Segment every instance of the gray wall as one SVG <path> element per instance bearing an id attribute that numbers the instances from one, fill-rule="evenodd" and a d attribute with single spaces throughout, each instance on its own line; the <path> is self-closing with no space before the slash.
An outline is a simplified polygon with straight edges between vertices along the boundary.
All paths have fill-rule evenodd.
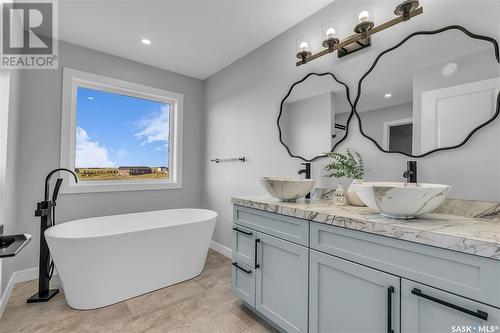
<path id="1" fill-rule="evenodd" d="M 210 164 L 205 160 L 201 166 L 205 171 L 205 206 L 220 213 L 213 240 L 231 247 L 231 227 L 232 219 L 230 197 L 237 195 L 252 195 L 266 193 L 259 182 L 259 177 L 277 175 L 296 176 L 301 161 L 290 158 L 277 139 L 276 118 L 279 111 L 279 103 L 292 84 L 311 72 L 332 71 L 350 86 L 352 100 L 357 92 L 357 81 L 368 69 L 378 53 L 400 41 L 403 37 L 414 31 L 436 29 L 447 25 L 458 24 L 465 26 L 477 33 L 491 35 L 498 39 L 499 34 L 498 19 L 500 3 L 479 1 L 455 2 L 451 11 L 448 1 L 423 1 L 424 14 L 416 18 L 375 35 L 372 47 L 341 59 L 334 56 L 327 56 L 300 67 L 295 66 L 296 36 L 308 34 L 312 37 L 312 48 L 317 49 L 321 45 L 320 34 L 322 22 L 335 22 L 339 36 L 349 36 L 357 14 L 364 9 L 369 10 L 378 22 L 383 22 L 393 17 L 393 1 L 358 2 L 336 1 L 241 59 L 207 79 L 206 90 L 207 134 L 205 146 L 207 157 L 247 155 L 249 159 L 247 163 Z M 492 145 L 500 128 L 498 121 L 477 133 L 467 145 L 459 149 L 435 154 L 419 160 L 419 176 L 421 181 L 451 184 L 453 188 L 450 197 L 468 199 L 500 201 L 500 151 L 497 145 Z M 401 180 L 407 156 L 383 154 L 370 142 L 360 135 L 356 119 L 350 123 L 350 136 L 340 148 L 351 147 L 363 154 L 367 167 L 366 180 Z M 322 177 L 325 160 L 313 163 L 313 178 L 322 186 L 334 185 L 331 180 Z"/>
<path id="2" fill-rule="evenodd" d="M 15 208 L 16 202 L 15 182 L 17 173 L 18 147 L 20 135 L 18 131 L 19 125 L 19 114 L 21 89 L 20 82 L 20 72 L 12 70 L 10 73 L 10 77 L 8 117 L 6 153 L 5 168 L 4 193 L 5 200 L 3 203 L 4 210 L 2 223 L 4 224 L 4 233 L 9 234 L 16 232 L 16 227 L 17 213 Z M 13 271 L 15 262 L 13 259 L 6 258 L 2 260 L 2 271 L 0 295 L 2 295 Z"/>
<path id="3" fill-rule="evenodd" d="M 39 220 L 33 216 L 37 201 L 41 200 L 43 195 L 43 179 L 49 171 L 59 166 L 60 152 L 62 81 L 62 68 L 67 67 L 184 94 L 183 169 L 183 188 L 179 190 L 163 190 L 76 194 L 61 195 L 58 204 L 57 218 L 59 222 L 82 218 L 123 213 L 183 207 L 201 207 L 201 197 L 202 171 L 200 167 L 203 163 L 201 150 L 204 133 L 204 114 L 203 110 L 204 90 L 203 81 L 170 72 L 88 49 L 65 43 L 60 43 L 59 70 L 24 70 L 21 75 L 21 83 L 22 97 L 18 113 L 19 119 L 16 167 L 15 225 L 9 228 L 8 232 L 22 232 L 32 234 L 34 238 L 30 245 L 20 253 L 13 265 L 4 271 L 8 277 L 13 271 L 31 268 L 37 266 L 39 235 Z"/>

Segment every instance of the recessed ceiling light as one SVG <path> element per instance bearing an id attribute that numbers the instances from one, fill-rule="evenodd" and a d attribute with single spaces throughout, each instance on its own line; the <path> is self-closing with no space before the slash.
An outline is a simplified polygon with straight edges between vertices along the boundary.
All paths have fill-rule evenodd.
<path id="1" fill-rule="evenodd" d="M 451 62 L 443 66 L 442 71 L 443 76 L 447 77 L 452 75 L 455 74 L 458 69 L 458 65 L 455 63 Z"/>
<path id="2" fill-rule="evenodd" d="M 89 100 L 94 100 L 94 97 L 88 97 Z"/>
<path id="3" fill-rule="evenodd" d="M 392 94 L 390 93 L 386 93 L 385 96 L 385 98 L 391 98 L 392 96 Z"/>
<path id="4" fill-rule="evenodd" d="M 142 38 L 141 41 L 144 45 L 149 45 L 151 44 L 151 40 L 146 38 Z"/>

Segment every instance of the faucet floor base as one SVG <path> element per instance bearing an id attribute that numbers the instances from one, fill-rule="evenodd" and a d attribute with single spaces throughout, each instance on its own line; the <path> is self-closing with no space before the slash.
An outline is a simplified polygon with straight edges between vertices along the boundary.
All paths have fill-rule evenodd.
<path id="1" fill-rule="evenodd" d="M 50 289 L 47 294 L 41 295 L 38 292 L 28 299 L 27 298 L 27 303 L 36 303 L 47 302 L 57 294 L 58 294 L 59 290 L 60 289 Z"/>

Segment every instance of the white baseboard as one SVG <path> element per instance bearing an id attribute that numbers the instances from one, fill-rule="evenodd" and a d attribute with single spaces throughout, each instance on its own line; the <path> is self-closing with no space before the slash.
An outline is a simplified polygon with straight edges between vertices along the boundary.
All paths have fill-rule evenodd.
<path id="1" fill-rule="evenodd" d="M 18 283 L 32 280 L 38 278 L 38 267 L 35 267 L 28 269 L 14 272 L 13 275 L 14 283 Z"/>
<path id="2" fill-rule="evenodd" d="M 4 312 L 13 289 L 17 283 L 28 281 L 38 278 L 38 268 L 31 268 L 25 270 L 17 271 L 12 274 L 5 290 L 0 300 L 0 319 Z"/>
<path id="3" fill-rule="evenodd" d="M 223 245 L 212 240 L 210 246 L 211 249 L 229 258 L 232 258 L 232 251 L 230 248 L 226 247 Z"/>

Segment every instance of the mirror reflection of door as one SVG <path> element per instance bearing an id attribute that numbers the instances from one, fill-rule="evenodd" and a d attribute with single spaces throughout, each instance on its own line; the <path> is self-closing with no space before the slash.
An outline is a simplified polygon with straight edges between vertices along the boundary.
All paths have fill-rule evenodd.
<path id="1" fill-rule="evenodd" d="M 422 93 L 422 108 L 421 115 L 422 119 L 421 144 L 421 150 L 425 151 L 454 145 L 461 141 L 471 130 L 491 118 L 496 113 L 496 98 L 499 92 L 499 78 L 483 80 L 426 91 Z"/>
<path id="2" fill-rule="evenodd" d="M 495 56 L 495 49 L 491 42 L 475 39 L 458 30 L 450 30 L 432 35 L 418 35 L 411 38 L 401 46 L 383 55 L 373 69 L 363 81 L 356 110 L 360 117 L 363 133 L 374 141 L 384 150 L 394 152 L 403 152 L 410 155 L 422 155 L 437 149 L 460 145 L 474 129 L 491 119 L 496 114 L 496 102 L 500 87 L 500 66 Z"/>
<path id="3" fill-rule="evenodd" d="M 390 151 L 396 151 L 408 154 L 413 154 L 413 117 L 404 119 L 386 122 L 384 124 L 384 142 L 383 149 Z"/>

